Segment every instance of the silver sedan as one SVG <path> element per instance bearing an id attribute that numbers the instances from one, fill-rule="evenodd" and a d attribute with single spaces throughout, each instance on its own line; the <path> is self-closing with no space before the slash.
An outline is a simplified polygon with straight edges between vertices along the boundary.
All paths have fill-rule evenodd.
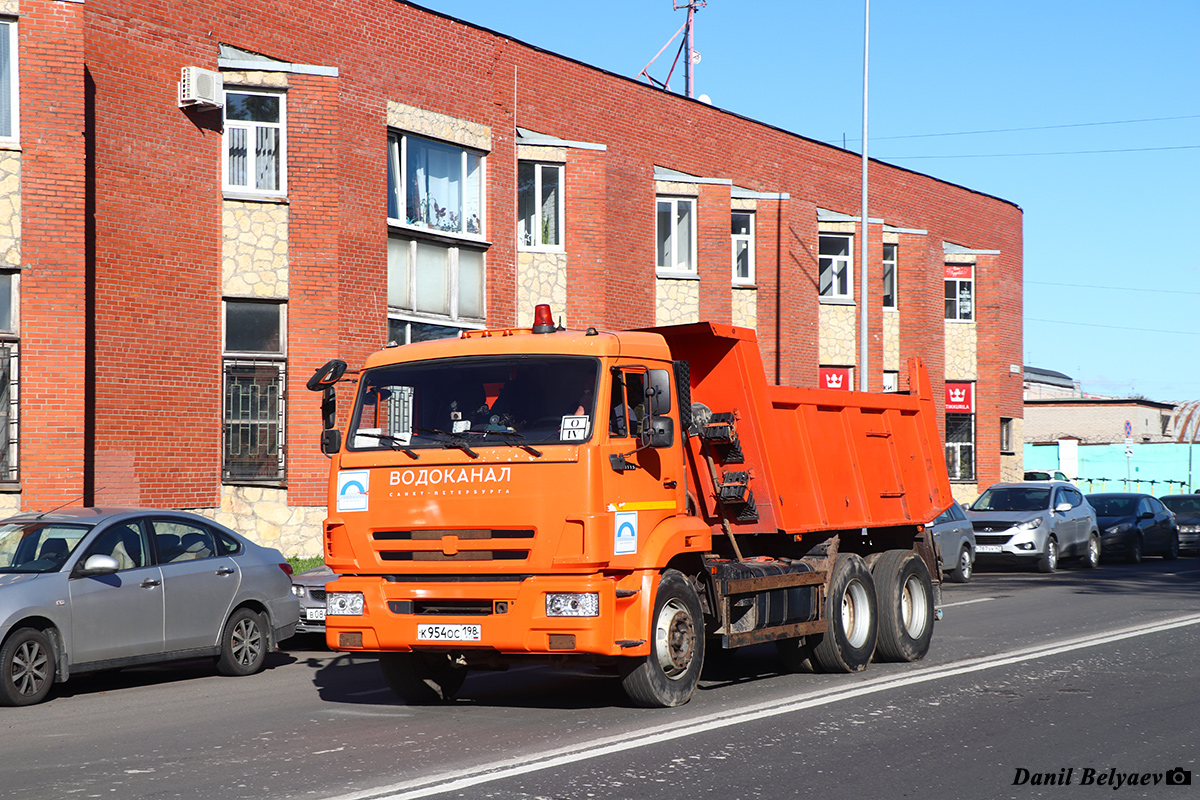
<path id="1" fill-rule="evenodd" d="M 76 508 L 41 514 L 26 513 L 0 521 L 0 705 L 28 705 L 45 700 L 54 683 L 84 672 L 199 657 L 212 657 L 220 674 L 250 675 L 263 669 L 266 654 L 296 630 L 300 605 L 291 592 L 291 567 L 278 551 L 257 545 L 213 521 L 190 513 L 144 509 Z"/>

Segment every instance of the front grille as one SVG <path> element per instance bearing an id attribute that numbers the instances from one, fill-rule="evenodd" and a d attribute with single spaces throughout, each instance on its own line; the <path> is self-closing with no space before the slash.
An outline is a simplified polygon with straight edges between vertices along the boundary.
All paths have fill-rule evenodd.
<path id="1" fill-rule="evenodd" d="M 428 541 L 439 540 L 452 535 L 460 540 L 488 540 L 533 539 L 535 532 L 531 529 L 415 529 L 407 530 L 375 531 L 372 538 L 377 541 Z"/>
<path id="2" fill-rule="evenodd" d="M 326 589 L 322 588 L 310 588 L 308 591 L 309 597 L 315 601 L 323 603 L 326 599 Z"/>
<path id="3" fill-rule="evenodd" d="M 527 560 L 530 552 L 528 542 L 536 537 L 533 529 L 402 529 L 374 531 L 372 535 L 380 560 L 386 562 L 456 562 L 517 561 Z"/>
<path id="4" fill-rule="evenodd" d="M 1013 527 L 1014 523 L 1003 521 L 986 521 L 982 522 L 972 522 L 973 530 L 977 533 L 990 533 L 1007 531 Z"/>
<path id="5" fill-rule="evenodd" d="M 491 600 L 426 600 L 398 601 L 388 601 L 389 610 L 396 614 L 413 615 L 446 616 L 484 616 L 491 615 L 493 611 L 493 605 Z"/>
<path id="6" fill-rule="evenodd" d="M 1002 545 L 1008 542 L 1011 536 L 1007 534 L 983 534 L 985 535 L 976 534 L 976 545 Z"/>
<path id="7" fill-rule="evenodd" d="M 379 556 L 382 561 L 439 561 L 443 562 L 472 561 L 523 560 L 528 558 L 529 550 L 481 550 L 461 551 L 451 555 L 438 551 L 380 551 Z"/>

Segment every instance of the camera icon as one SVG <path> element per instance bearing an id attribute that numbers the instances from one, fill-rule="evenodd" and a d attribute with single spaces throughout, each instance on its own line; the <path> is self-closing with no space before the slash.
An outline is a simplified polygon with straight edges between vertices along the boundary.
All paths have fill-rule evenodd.
<path id="1" fill-rule="evenodd" d="M 1165 773 L 1165 784 L 1171 786 L 1188 786 L 1192 784 L 1192 774 L 1190 770 L 1186 770 L 1177 767 L 1177 768 L 1170 770 Z"/>

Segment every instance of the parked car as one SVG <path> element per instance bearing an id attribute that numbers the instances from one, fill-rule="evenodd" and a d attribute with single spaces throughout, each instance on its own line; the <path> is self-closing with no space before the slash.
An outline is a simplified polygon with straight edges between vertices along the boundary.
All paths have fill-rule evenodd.
<path id="1" fill-rule="evenodd" d="M 267 652 L 295 631 L 300 605 L 291 592 L 291 567 L 278 551 L 254 544 L 225 527 L 192 513 L 143 509 L 74 508 L 40 514 L 26 513 L 0 520 L 0 705 L 29 705 L 45 700 L 53 684 L 85 672 L 199 657 L 212 657 L 221 675 L 250 675 L 263 669 Z"/>
<path id="2" fill-rule="evenodd" d="M 294 576 L 292 586 L 292 592 L 300 601 L 300 617 L 296 633 L 311 633 L 324 635 L 325 631 L 326 595 L 326 583 L 335 579 L 335 574 L 328 566 L 322 565 Z"/>
<path id="3" fill-rule="evenodd" d="M 1195 552 L 1200 551 L 1200 494 L 1179 494 L 1166 496 L 1159 498 L 1162 503 L 1175 514 L 1179 533 L 1180 551 Z"/>
<path id="4" fill-rule="evenodd" d="M 1088 501 L 1095 509 L 1102 534 L 1102 546 L 1106 555 L 1122 554 L 1130 563 L 1140 563 L 1144 555 L 1160 555 L 1168 559 L 1177 558 L 1180 548 L 1180 534 L 1174 513 L 1155 497 L 1139 493 L 1097 493 L 1087 495 Z"/>
<path id="5" fill-rule="evenodd" d="M 1059 481 L 998 483 L 988 488 L 967 510 L 976 536 L 976 563 L 1011 563 L 1034 564 L 1040 572 L 1048 573 L 1057 570 L 1060 559 L 1077 558 L 1082 566 L 1093 568 L 1099 565 L 1101 542 L 1095 513 L 1080 491 L 1073 485 Z"/>
<path id="6" fill-rule="evenodd" d="M 1054 480 L 1066 482 L 1070 482 L 1066 475 L 1062 472 L 1058 470 L 1052 471 L 1025 471 L 1023 477 L 1024 481 L 1047 481 Z"/>
<path id="7" fill-rule="evenodd" d="M 973 572 L 976 542 L 972 525 L 959 502 L 954 502 L 931 523 L 933 538 L 944 573 L 952 581 L 962 583 L 969 581 Z"/>

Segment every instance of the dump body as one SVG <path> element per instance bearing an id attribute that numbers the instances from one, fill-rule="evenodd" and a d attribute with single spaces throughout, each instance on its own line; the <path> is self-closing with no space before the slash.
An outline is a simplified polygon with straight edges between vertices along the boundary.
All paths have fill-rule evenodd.
<path id="1" fill-rule="evenodd" d="M 330 586 L 326 640 L 335 649 L 448 655 L 456 669 L 503 664 L 514 658 L 578 656 L 625 665 L 702 659 L 705 637 L 724 646 L 815 635 L 825 629 L 825 600 L 839 552 L 873 563 L 886 549 L 915 553 L 936 576 L 935 556 L 921 529 L 952 501 L 936 427 L 936 411 L 924 369 L 910 364 L 911 394 L 870 394 L 769 386 L 752 330 L 704 323 L 617 333 L 521 330 L 469 332 L 461 338 L 410 345 L 371 355 L 358 377 L 345 439 L 331 449 L 330 513 L 325 526 L 325 560 L 339 577 Z M 680 634 L 675 651 L 661 653 L 664 629 Z M 632 696 L 649 691 L 649 704 L 677 704 L 647 689 L 628 689 Z"/>

